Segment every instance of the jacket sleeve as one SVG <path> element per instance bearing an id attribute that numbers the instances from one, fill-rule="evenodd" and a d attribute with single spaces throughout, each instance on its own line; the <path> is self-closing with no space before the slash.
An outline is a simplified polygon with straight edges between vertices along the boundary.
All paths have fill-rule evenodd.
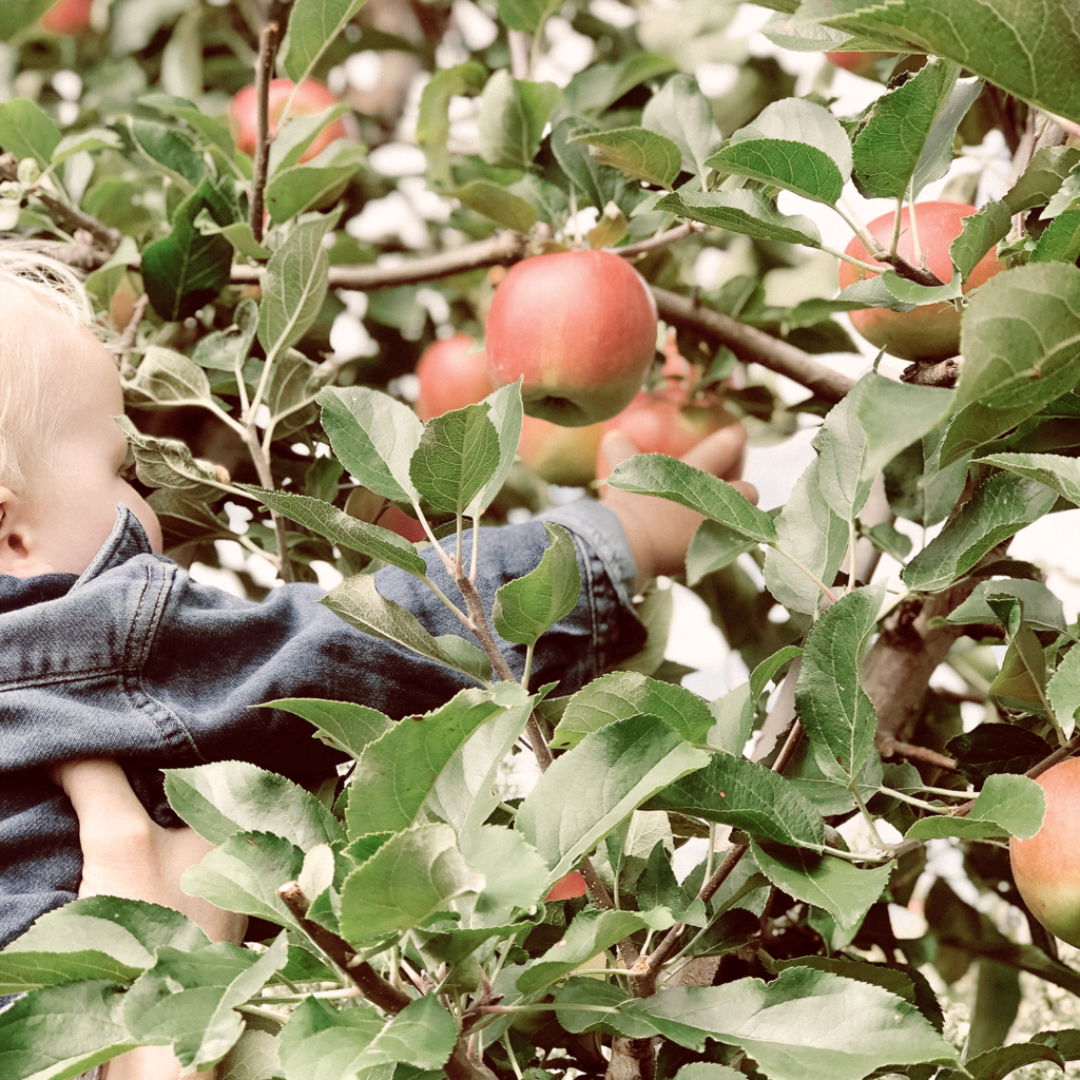
<path id="1" fill-rule="evenodd" d="M 313 697 L 356 702 L 379 709 L 396 719 L 435 708 L 473 680 L 393 643 L 355 631 L 319 602 L 323 593 L 314 586 L 288 585 L 276 589 L 260 605 L 236 599 L 177 572 L 140 676 L 144 693 L 183 724 L 202 760 L 243 759 L 296 778 L 301 772 L 325 773 L 335 752 L 312 738 L 311 726 L 284 711 L 252 707 L 287 697 Z M 577 607 L 545 635 L 536 649 L 531 686 L 558 683 L 557 693 L 569 693 L 642 646 L 646 633 L 632 610 L 628 589 L 635 571 L 618 519 L 599 503 L 587 501 L 548 515 L 571 531 L 583 587 Z M 481 530 L 478 588 L 488 611 L 498 587 L 536 567 L 547 544 L 542 520 L 519 525 Z M 432 635 L 470 635 L 420 580 L 393 567 L 375 575 L 379 594 L 409 610 Z M 433 550 L 425 553 L 430 575 L 449 597 L 458 594 Z M 515 674 L 523 671 L 525 648 L 498 642 Z"/>

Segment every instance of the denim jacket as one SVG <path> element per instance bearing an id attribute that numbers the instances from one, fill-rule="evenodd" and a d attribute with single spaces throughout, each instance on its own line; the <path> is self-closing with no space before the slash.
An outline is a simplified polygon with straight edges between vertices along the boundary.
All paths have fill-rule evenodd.
<path id="1" fill-rule="evenodd" d="M 160 768 L 242 759 L 300 782 L 332 776 L 341 754 L 313 737 L 314 727 L 290 713 L 250 706 L 286 697 L 320 697 L 364 703 L 397 718 L 438 707 L 472 680 L 393 644 L 352 629 L 321 603 L 322 590 L 308 584 L 281 585 L 259 604 L 195 582 L 177 563 L 154 553 L 131 511 L 119 506 L 116 526 L 84 574 L 50 574 L 24 580 L 0 575 L 0 948 L 22 933 L 38 916 L 73 899 L 82 873 L 77 820 L 67 799 L 41 768 L 60 761 L 101 756 L 119 760 L 149 813 L 162 825 L 179 824 L 164 799 Z M 547 516 L 571 530 L 583 585 L 575 610 L 547 633 L 536 649 L 531 684 L 558 682 L 561 694 L 572 691 L 643 645 L 645 631 L 633 612 L 627 590 L 635 569 L 621 527 L 608 509 L 587 500 Z M 482 531 L 479 588 L 487 606 L 501 583 L 532 570 L 546 545 L 542 521 Z M 376 573 L 379 592 L 414 613 L 432 634 L 464 633 L 459 623 L 420 581 L 394 567 Z M 431 575 L 448 596 L 455 591 L 434 551 L 425 553 Z M 524 648 L 499 642 L 513 670 L 523 671 Z"/>

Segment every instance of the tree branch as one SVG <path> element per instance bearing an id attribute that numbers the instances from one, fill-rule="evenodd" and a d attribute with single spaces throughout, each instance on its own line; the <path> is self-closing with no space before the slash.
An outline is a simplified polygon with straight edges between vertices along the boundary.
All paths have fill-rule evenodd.
<path id="1" fill-rule="evenodd" d="M 653 287 L 660 314 L 666 321 L 690 328 L 727 346 L 744 362 L 755 363 L 792 379 L 831 403 L 840 401 L 854 384 L 854 380 L 824 365 L 805 352 L 762 331 L 744 324 L 730 317 L 703 307 L 693 299 L 664 289 Z"/>
<path id="2" fill-rule="evenodd" d="M 269 90 L 279 39 L 279 28 L 277 22 L 269 22 L 259 34 L 259 50 L 256 68 L 257 134 L 249 215 L 249 224 L 256 241 L 261 242 L 263 235 L 264 199 L 267 180 L 270 143 Z"/>

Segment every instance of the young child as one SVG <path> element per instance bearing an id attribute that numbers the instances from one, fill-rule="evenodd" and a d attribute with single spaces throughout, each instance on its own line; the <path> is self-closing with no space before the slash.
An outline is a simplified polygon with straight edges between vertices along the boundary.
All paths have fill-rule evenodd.
<path id="1" fill-rule="evenodd" d="M 332 775 L 341 755 L 314 737 L 310 724 L 286 712 L 250 707 L 284 697 L 325 697 L 362 702 L 397 718 L 434 708 L 470 682 L 466 677 L 351 628 L 320 603 L 320 589 L 302 583 L 280 587 L 258 604 L 197 583 L 161 552 L 161 527 L 143 497 L 120 475 L 127 447 L 114 419 L 124 408 L 116 365 L 92 331 L 89 307 L 77 292 L 60 290 L 39 261 L 0 251 L 0 570 L 0 948 L 24 931 L 39 915 L 76 897 L 82 869 L 78 818 L 48 770 L 88 758 L 119 761 L 139 800 L 158 825 L 179 825 L 164 799 L 160 769 L 239 758 L 303 782 Z M 568 693 L 642 645 L 643 632 L 629 601 L 639 583 L 659 573 L 679 571 L 698 517 L 674 504 L 609 489 L 601 503 L 586 500 L 549 515 L 572 533 L 583 590 L 576 609 L 544 637 L 533 663 L 533 685 L 557 681 Z M 487 599 L 505 581 L 527 572 L 539 561 L 546 542 L 541 521 L 483 531 L 480 590 Z M 454 617 L 413 577 L 390 567 L 376 575 L 380 593 L 410 609 L 433 635 L 463 632 Z M 746 433 L 731 425 L 695 448 L 686 460 L 731 480 L 737 477 Z M 614 462 L 635 452 L 625 438 L 616 435 L 606 448 Z M 448 593 L 453 589 L 437 558 L 428 554 L 430 573 Z M 522 671 L 523 649 L 503 645 L 511 668 Z"/>

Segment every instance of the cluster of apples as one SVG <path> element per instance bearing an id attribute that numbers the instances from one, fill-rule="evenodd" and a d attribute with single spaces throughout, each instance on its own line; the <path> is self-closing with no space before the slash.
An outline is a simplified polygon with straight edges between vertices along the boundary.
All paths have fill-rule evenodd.
<path id="1" fill-rule="evenodd" d="M 424 421 L 483 399 L 495 388 L 521 380 L 525 411 L 518 455 L 543 479 L 556 484 L 586 485 L 610 472 L 599 451 L 604 431 L 621 430 L 642 453 L 659 452 L 679 457 L 705 436 L 734 420 L 715 396 L 696 395 L 693 389 L 695 370 L 678 353 L 671 333 L 662 389 L 647 392 L 641 386 L 656 354 L 657 314 L 651 290 L 627 261 L 609 252 L 581 250 L 541 255 L 516 264 L 498 285 L 487 321 L 485 349 L 460 332 L 425 349 L 416 370 L 420 388 L 415 410 Z"/>

